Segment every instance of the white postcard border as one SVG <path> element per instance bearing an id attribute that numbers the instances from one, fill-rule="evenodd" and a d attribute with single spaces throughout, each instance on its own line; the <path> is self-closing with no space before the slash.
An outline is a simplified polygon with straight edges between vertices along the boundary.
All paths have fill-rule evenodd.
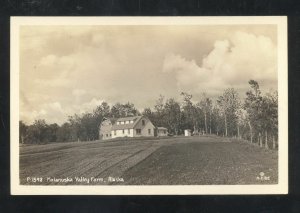
<path id="1" fill-rule="evenodd" d="M 10 146 L 11 150 L 11 194 L 14 195 L 192 195 L 196 194 L 203 195 L 254 194 L 288 194 L 288 82 L 287 59 L 287 17 L 283 16 L 255 16 L 249 17 L 245 16 L 243 17 L 11 17 L 11 39 L 10 43 L 11 51 L 10 63 L 11 67 L 10 93 L 11 127 L 11 142 Z M 122 186 L 36 186 L 20 185 L 19 176 L 19 44 L 19 28 L 23 25 L 117 25 L 242 25 L 244 24 L 254 24 L 258 25 L 271 24 L 277 25 L 278 53 L 278 95 L 279 99 L 278 112 L 279 127 L 278 154 L 278 184 L 270 185 L 188 185 Z"/>

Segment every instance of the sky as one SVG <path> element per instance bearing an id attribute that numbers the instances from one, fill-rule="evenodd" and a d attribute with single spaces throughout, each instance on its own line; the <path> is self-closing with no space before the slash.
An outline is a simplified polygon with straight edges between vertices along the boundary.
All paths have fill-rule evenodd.
<path id="1" fill-rule="evenodd" d="M 253 78 L 260 84 L 262 91 L 277 90 L 277 29 L 275 25 L 219 25 L 159 26 L 124 26 L 22 26 L 20 30 L 20 119 L 29 125 L 36 119 L 45 119 L 47 123 L 56 123 L 61 124 L 67 121 L 69 115 L 79 114 L 92 111 L 95 107 L 105 101 L 110 104 L 132 102 L 140 111 L 146 107 L 153 107 L 160 94 L 168 98 L 174 98 L 180 101 L 180 95 L 182 91 L 192 94 L 194 101 L 198 101 L 204 91 L 208 96 L 215 98 L 222 94 L 224 89 L 231 87 L 238 89 L 241 99 L 249 88 L 248 81 Z"/>

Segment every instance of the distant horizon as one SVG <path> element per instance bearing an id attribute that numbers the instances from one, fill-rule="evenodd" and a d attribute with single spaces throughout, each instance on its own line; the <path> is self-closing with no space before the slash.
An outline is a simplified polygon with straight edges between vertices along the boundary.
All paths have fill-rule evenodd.
<path id="1" fill-rule="evenodd" d="M 153 107 L 160 94 L 179 101 L 181 91 L 192 94 L 195 102 L 204 91 L 213 99 L 221 95 L 223 90 L 230 87 L 235 88 L 242 99 L 249 86 L 247 82 L 251 79 L 258 81 L 262 91 L 277 90 L 277 36 L 276 25 L 251 25 L 181 26 L 126 26 L 22 26 L 20 30 L 20 119 L 27 123 L 31 123 L 37 119 L 44 119 L 48 122 L 61 124 L 67 121 L 68 116 L 89 112 L 104 101 L 110 104 L 132 102 L 139 111 L 147 107 Z"/>

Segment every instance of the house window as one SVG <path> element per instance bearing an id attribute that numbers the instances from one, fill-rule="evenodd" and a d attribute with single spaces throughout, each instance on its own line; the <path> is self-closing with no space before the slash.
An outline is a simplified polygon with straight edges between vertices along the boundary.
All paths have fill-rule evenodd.
<path id="1" fill-rule="evenodd" d="M 116 129 L 114 132 L 114 135 L 116 135 Z"/>
<path id="2" fill-rule="evenodd" d="M 144 127 L 145 123 L 145 120 L 142 120 L 142 124 Z"/>
<path id="3" fill-rule="evenodd" d="M 108 134 L 106 134 L 106 137 L 108 137 Z"/>
<path id="4" fill-rule="evenodd" d="M 163 134 L 166 134 L 166 130 L 162 131 L 165 133 Z"/>
<path id="5" fill-rule="evenodd" d="M 130 129 L 128 129 L 128 134 L 130 134 Z"/>
<path id="6" fill-rule="evenodd" d="M 125 130 L 124 129 L 122 130 L 123 134 L 125 134 Z"/>
<path id="7" fill-rule="evenodd" d="M 139 134 L 137 135 L 141 134 L 141 129 L 136 129 L 136 134 Z"/>
<path id="8" fill-rule="evenodd" d="M 151 132 L 151 129 L 148 129 L 148 133 L 150 136 Z"/>

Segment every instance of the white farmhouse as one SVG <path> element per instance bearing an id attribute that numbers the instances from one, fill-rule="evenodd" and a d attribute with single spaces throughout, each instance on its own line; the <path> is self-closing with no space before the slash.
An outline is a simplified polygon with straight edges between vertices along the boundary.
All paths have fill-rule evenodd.
<path id="1" fill-rule="evenodd" d="M 111 131 L 112 127 L 116 121 L 118 119 L 112 118 L 106 118 L 101 124 L 99 128 L 99 138 L 100 140 L 104 140 L 112 138 L 112 136 Z"/>
<path id="2" fill-rule="evenodd" d="M 123 137 L 139 137 L 143 136 L 145 137 L 154 136 L 155 127 L 154 126 L 148 118 L 144 116 L 136 116 L 132 117 L 128 117 L 116 119 L 107 119 L 103 121 L 100 127 L 99 134 L 99 138 L 100 140 L 104 140 L 112 138 Z"/>

